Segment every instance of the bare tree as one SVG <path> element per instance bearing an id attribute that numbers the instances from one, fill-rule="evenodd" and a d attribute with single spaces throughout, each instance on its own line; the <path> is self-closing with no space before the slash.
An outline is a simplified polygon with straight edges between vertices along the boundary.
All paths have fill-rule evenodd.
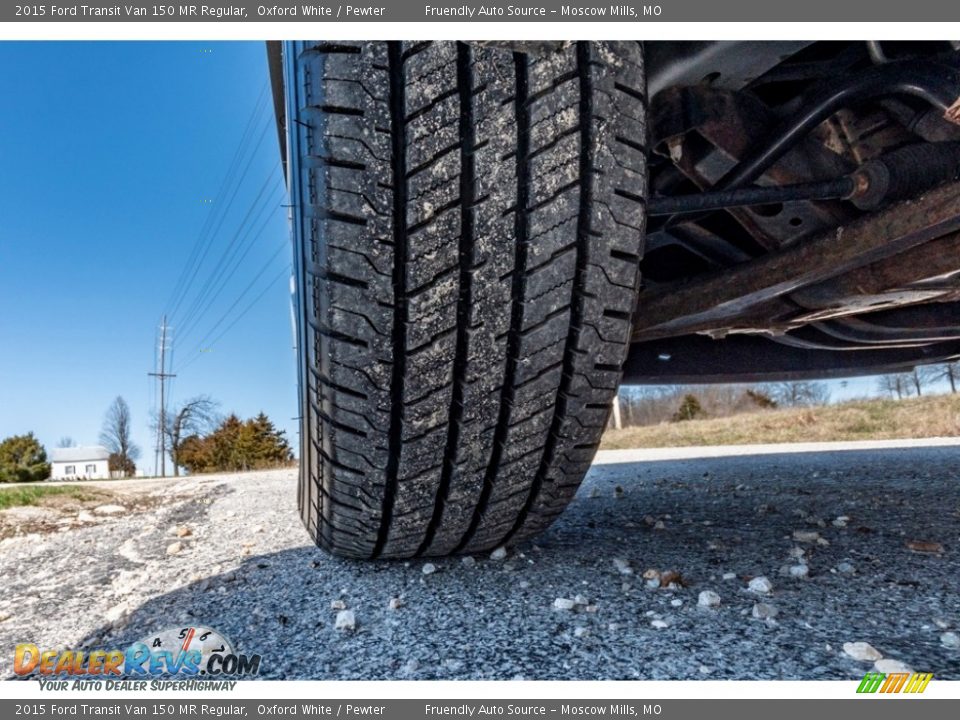
<path id="1" fill-rule="evenodd" d="M 111 471 L 119 471 L 125 474 L 130 474 L 133 468 L 135 472 L 135 462 L 140 456 L 140 449 L 132 440 L 132 423 L 130 410 L 128 405 L 122 396 L 117 396 L 106 412 L 102 430 L 100 434 L 100 441 L 111 453 L 110 467 Z"/>
<path id="2" fill-rule="evenodd" d="M 64 436 L 59 439 L 57 444 L 57 448 L 72 448 L 77 446 L 76 442 L 69 436 Z"/>
<path id="3" fill-rule="evenodd" d="M 949 383 L 952 395 L 958 393 L 958 385 L 960 385 L 960 362 L 956 361 L 955 362 L 947 363 L 937 366 L 932 366 L 927 369 L 929 373 L 928 377 L 933 382 L 945 380 Z"/>
<path id="4" fill-rule="evenodd" d="M 165 433 L 167 437 L 170 456 L 173 464 L 174 476 L 179 476 L 181 453 L 184 441 L 191 436 L 202 435 L 216 425 L 219 420 L 217 411 L 218 403 L 206 396 L 197 396 L 186 401 L 173 412 L 167 415 Z"/>
<path id="5" fill-rule="evenodd" d="M 768 388 L 768 393 L 780 406 L 791 407 L 806 407 L 824 405 L 830 401 L 830 389 L 826 383 L 809 381 L 779 382 Z"/>
<path id="6" fill-rule="evenodd" d="M 879 391 L 897 399 L 902 399 L 910 394 L 909 378 L 903 374 L 890 374 L 878 377 L 877 382 L 877 387 Z"/>

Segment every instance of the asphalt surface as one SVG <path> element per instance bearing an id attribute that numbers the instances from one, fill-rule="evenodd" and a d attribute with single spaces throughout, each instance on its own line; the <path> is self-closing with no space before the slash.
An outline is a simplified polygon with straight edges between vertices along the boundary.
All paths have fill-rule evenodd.
<path id="1" fill-rule="evenodd" d="M 571 507 L 537 542 L 510 549 L 506 559 L 431 559 L 436 572 L 423 574 L 424 561 L 361 563 L 330 557 L 310 545 L 295 508 L 295 472 L 281 471 L 123 486 L 125 513 L 55 519 L 55 529 L 0 540 L 0 677 L 10 677 L 15 643 L 76 649 L 119 646 L 172 626 L 201 624 L 221 631 L 242 652 L 262 654 L 264 677 L 295 679 L 859 679 L 874 663 L 846 655 L 843 643 L 867 642 L 885 657 L 944 679 L 960 679 L 960 650 L 948 646 L 960 623 L 960 447 L 946 446 L 795 453 L 775 448 L 762 454 L 676 459 L 663 451 L 601 454 Z M 679 572 L 673 587 L 649 587 L 642 574 L 649 569 Z M 355 613 L 355 630 L 336 629 L 336 600 Z M 764 575 L 773 587 L 767 595 L 749 591 L 748 582 Z M 698 607 L 703 590 L 717 593 L 719 606 Z M 776 608 L 774 618 L 754 618 L 757 603 Z M 790 575 L 789 567 L 806 566 L 806 578 Z M 574 609 L 556 609 L 557 599 L 575 601 Z"/>

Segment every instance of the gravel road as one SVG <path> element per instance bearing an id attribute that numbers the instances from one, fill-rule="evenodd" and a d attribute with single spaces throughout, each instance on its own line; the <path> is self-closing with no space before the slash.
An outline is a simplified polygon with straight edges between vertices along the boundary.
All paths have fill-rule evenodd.
<path id="1" fill-rule="evenodd" d="M 0 676 L 11 676 L 13 646 L 20 641 L 73 649 L 121 645 L 173 625 L 198 624 L 219 629 L 243 652 L 261 653 L 267 677 L 294 679 L 555 679 L 859 679 L 879 655 L 942 678 L 960 678 L 960 447 L 929 446 L 794 453 L 786 447 L 724 457 L 673 458 L 663 450 L 602 453 L 571 507 L 545 535 L 498 558 L 448 559 L 425 561 L 360 563 L 331 558 L 310 545 L 295 509 L 295 472 L 284 471 L 112 486 L 124 511 L 21 510 L 6 522 L 29 516 L 28 532 L 0 541 Z M 336 629 L 339 606 L 354 611 L 355 629 Z"/>

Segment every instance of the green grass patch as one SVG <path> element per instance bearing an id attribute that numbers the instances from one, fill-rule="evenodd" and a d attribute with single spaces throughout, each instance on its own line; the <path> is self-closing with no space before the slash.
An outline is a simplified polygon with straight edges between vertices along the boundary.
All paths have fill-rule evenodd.
<path id="1" fill-rule="evenodd" d="M 66 496 L 82 502 L 98 499 L 102 497 L 104 491 L 95 491 L 91 489 L 73 486 L 49 486 L 32 485 L 28 486 L 13 486 L 6 488 L 0 487 L 0 510 L 17 506 L 36 505 L 46 498 L 56 496 Z"/>

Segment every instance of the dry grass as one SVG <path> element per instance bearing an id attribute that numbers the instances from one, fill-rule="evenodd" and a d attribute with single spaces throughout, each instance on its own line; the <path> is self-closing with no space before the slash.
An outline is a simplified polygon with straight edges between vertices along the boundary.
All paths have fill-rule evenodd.
<path id="1" fill-rule="evenodd" d="M 900 400 L 863 400 L 810 409 L 775 409 L 728 417 L 697 420 L 607 431 L 601 441 L 601 449 L 805 442 L 853 440 L 903 439 L 960 436 L 960 395 L 938 395 Z"/>

